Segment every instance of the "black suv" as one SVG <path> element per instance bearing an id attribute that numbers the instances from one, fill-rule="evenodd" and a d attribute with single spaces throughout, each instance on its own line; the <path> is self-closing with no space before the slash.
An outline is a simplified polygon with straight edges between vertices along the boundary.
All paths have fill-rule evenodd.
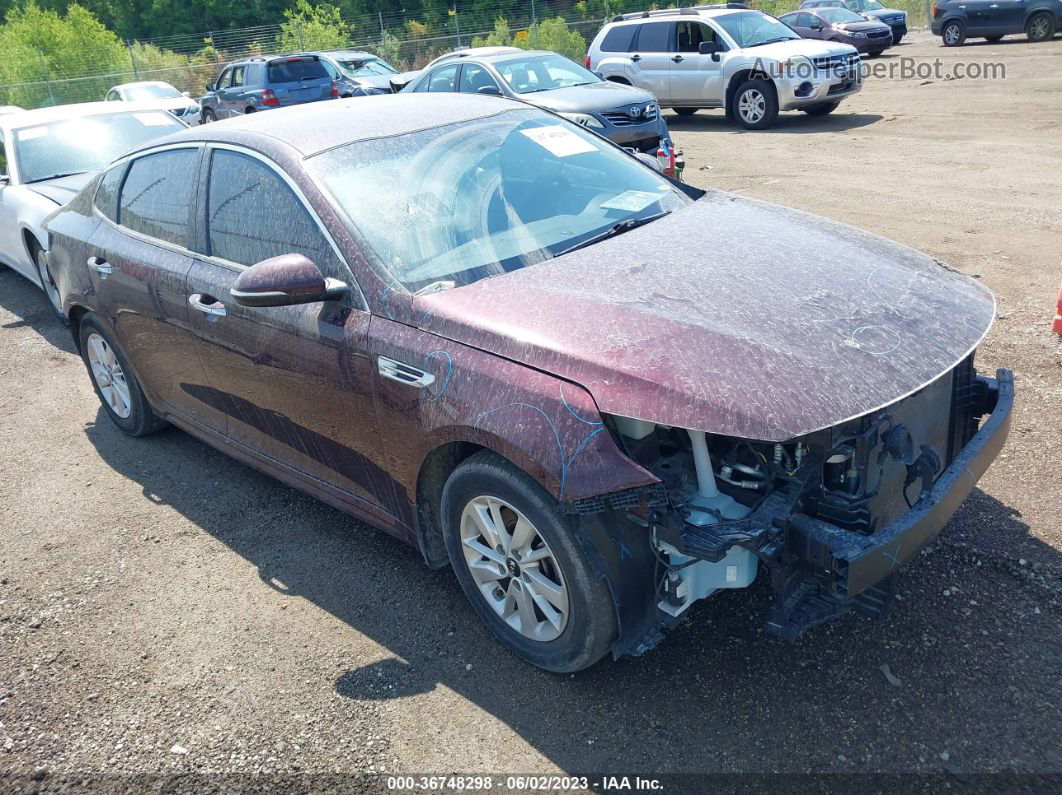
<path id="1" fill-rule="evenodd" d="M 202 123 L 268 109 L 339 97 L 338 87 L 317 55 L 307 55 L 272 57 L 254 57 L 233 62 L 226 67 L 216 81 L 206 86 L 207 94 L 200 99 Z"/>
<path id="2" fill-rule="evenodd" d="M 969 38 L 984 38 L 991 42 L 997 41 L 1010 34 L 1025 33 L 1030 41 L 1038 42 L 1051 39 L 1062 24 L 1062 0 L 937 0 L 932 9 L 931 29 L 933 34 L 941 36 L 944 46 L 960 46 Z"/>

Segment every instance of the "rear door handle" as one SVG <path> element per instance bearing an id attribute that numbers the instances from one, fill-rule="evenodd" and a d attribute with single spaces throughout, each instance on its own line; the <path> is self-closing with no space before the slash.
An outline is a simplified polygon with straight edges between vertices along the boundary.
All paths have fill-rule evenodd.
<path id="1" fill-rule="evenodd" d="M 683 61 L 684 60 L 683 56 L 679 55 L 677 55 L 672 58 L 672 61 L 678 63 Z"/>
<path id="2" fill-rule="evenodd" d="M 107 263 L 105 259 L 96 256 L 92 256 L 87 259 L 87 266 L 98 273 L 102 280 L 113 273 L 113 267 Z"/>
<path id="3" fill-rule="evenodd" d="M 190 307 L 208 316 L 208 320 L 214 321 L 218 318 L 226 315 L 227 311 L 223 303 L 209 295 L 197 294 L 191 294 L 188 300 Z"/>
<path id="4" fill-rule="evenodd" d="M 641 56 L 637 54 L 636 54 L 631 57 L 632 62 L 637 62 L 641 60 Z"/>

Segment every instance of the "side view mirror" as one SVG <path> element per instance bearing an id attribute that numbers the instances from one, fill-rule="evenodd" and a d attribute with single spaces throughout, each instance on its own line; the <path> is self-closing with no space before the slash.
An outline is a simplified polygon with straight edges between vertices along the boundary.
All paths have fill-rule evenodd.
<path id="1" fill-rule="evenodd" d="M 496 86 L 490 85 L 480 87 L 477 91 L 478 94 L 484 95 L 501 96 L 501 90 Z"/>
<path id="2" fill-rule="evenodd" d="M 207 92 L 211 92 L 215 90 L 215 84 L 213 83 L 207 83 L 205 87 L 205 88 Z"/>
<path id="3" fill-rule="evenodd" d="M 720 52 L 721 48 L 717 41 L 701 41 L 698 48 L 698 53 L 702 55 L 714 55 Z"/>
<path id="4" fill-rule="evenodd" d="M 301 254 L 290 253 L 260 261 L 240 274 L 230 292 L 231 297 L 241 306 L 262 307 L 284 306 L 338 300 L 349 292 L 349 286 L 339 280 L 326 278 L 314 263 Z"/>

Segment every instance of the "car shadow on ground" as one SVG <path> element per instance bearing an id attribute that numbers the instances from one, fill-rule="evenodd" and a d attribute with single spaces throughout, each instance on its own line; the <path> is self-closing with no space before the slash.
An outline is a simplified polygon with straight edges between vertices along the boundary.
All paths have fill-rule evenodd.
<path id="1" fill-rule="evenodd" d="M 771 599 L 764 575 L 749 589 L 724 593 L 697 606 L 663 646 L 638 659 L 606 660 L 579 675 L 558 676 L 535 669 L 503 650 L 478 621 L 449 571 L 428 571 L 415 550 L 226 457 L 184 433 L 171 429 L 143 439 L 126 439 L 101 411 L 85 433 L 107 465 L 141 485 L 147 501 L 169 505 L 258 569 L 263 591 L 306 600 L 386 649 L 394 656 L 307 686 L 333 689 L 339 696 L 359 701 L 407 698 L 445 687 L 504 723 L 558 767 L 568 772 L 655 771 L 724 772 L 913 770 L 963 772 L 1011 769 L 1013 744 L 1000 737 L 1019 737 L 1034 761 L 1051 755 L 1044 729 L 1052 725 L 1052 666 L 1060 627 L 1034 588 L 994 550 L 1004 550 L 1057 571 L 1059 552 L 1033 538 L 1019 514 L 978 489 L 900 584 L 900 597 L 888 622 L 846 616 L 789 645 L 763 633 L 762 622 Z M 506 758 L 494 748 L 487 759 Z"/>
<path id="2" fill-rule="evenodd" d="M 767 134 L 778 134 L 838 132 L 868 126 L 885 118 L 882 114 L 853 113 L 845 113 L 843 107 L 828 116 L 813 117 L 801 112 L 784 112 L 779 114 L 776 125 L 766 130 L 744 130 L 734 122 L 727 120 L 722 110 L 702 110 L 692 116 L 684 117 L 669 115 L 666 120 L 669 129 L 672 133 L 689 131 L 760 135 Z"/>
<path id="3" fill-rule="evenodd" d="M 66 324 L 53 311 L 44 292 L 20 275 L 9 269 L 0 266 L 0 305 L 18 318 L 0 325 L 0 329 L 31 328 L 53 346 L 69 353 L 76 353 L 72 337 Z"/>

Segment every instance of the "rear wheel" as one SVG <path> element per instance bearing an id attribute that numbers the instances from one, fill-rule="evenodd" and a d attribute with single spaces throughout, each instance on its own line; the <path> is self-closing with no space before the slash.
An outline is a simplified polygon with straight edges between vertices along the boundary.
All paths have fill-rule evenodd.
<path id="1" fill-rule="evenodd" d="M 731 102 L 733 116 L 743 128 L 753 130 L 766 129 L 774 124 L 778 115 L 778 105 L 776 92 L 773 84 L 768 80 L 756 78 L 744 81 L 734 93 Z"/>
<path id="2" fill-rule="evenodd" d="M 472 606 L 496 637 L 523 659 L 553 672 L 574 672 L 590 666 L 606 654 L 616 633 L 616 619 L 608 586 L 596 576 L 576 540 L 573 519 L 558 512 L 556 502 L 534 480 L 498 455 L 484 450 L 468 459 L 453 472 L 443 490 L 441 511 L 448 554 L 458 580 Z"/>
<path id="3" fill-rule="evenodd" d="M 840 102 L 833 102 L 831 103 L 823 103 L 803 108 L 804 112 L 811 116 L 824 116 L 830 114 L 839 107 Z"/>
<path id="4" fill-rule="evenodd" d="M 698 112 L 698 108 L 684 107 L 677 107 L 673 109 L 675 113 L 681 116 L 691 116 Z"/>
<path id="5" fill-rule="evenodd" d="M 966 36 L 964 27 L 962 23 L 954 20 L 946 23 L 942 29 L 941 34 L 943 43 L 945 47 L 960 46 L 964 43 Z"/>
<path id="6" fill-rule="evenodd" d="M 156 415 L 149 404 L 122 351 L 92 313 L 83 316 L 80 324 L 79 335 L 81 351 L 96 393 L 105 411 L 117 427 L 130 436 L 143 436 L 158 430 L 166 425 L 165 421 Z"/>
<path id="7" fill-rule="evenodd" d="M 204 108 L 201 113 L 201 123 L 205 124 L 210 123 L 217 121 L 217 117 L 215 112 L 210 108 Z"/>
<path id="8" fill-rule="evenodd" d="M 1026 28 L 1027 37 L 1030 41 L 1037 42 L 1045 41 L 1050 39 L 1054 36 L 1055 30 L 1055 23 L 1054 16 L 1050 13 L 1037 13 L 1029 19 Z"/>
<path id="9" fill-rule="evenodd" d="M 903 34 L 896 36 L 895 34 L 893 40 L 892 44 L 895 45 L 893 46 L 900 44 L 903 38 Z"/>

